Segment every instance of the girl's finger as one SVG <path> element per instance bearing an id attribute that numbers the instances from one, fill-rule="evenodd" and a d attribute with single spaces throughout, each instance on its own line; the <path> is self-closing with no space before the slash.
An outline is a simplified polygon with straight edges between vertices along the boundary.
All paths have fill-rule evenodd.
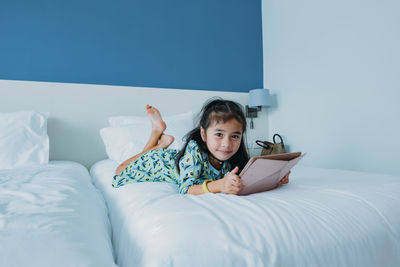
<path id="1" fill-rule="evenodd" d="M 280 184 L 287 184 L 289 180 L 288 177 L 285 176 L 280 182 Z"/>
<path id="2" fill-rule="evenodd" d="M 233 180 L 231 184 L 229 184 L 233 187 L 240 187 L 241 186 L 241 182 L 236 180 Z"/>
<path id="3" fill-rule="evenodd" d="M 238 172 L 239 168 L 237 165 L 230 173 L 232 174 L 236 174 Z"/>
<path id="4" fill-rule="evenodd" d="M 229 189 L 236 191 L 237 191 L 241 190 L 241 186 L 239 185 L 231 185 L 233 186 Z"/>

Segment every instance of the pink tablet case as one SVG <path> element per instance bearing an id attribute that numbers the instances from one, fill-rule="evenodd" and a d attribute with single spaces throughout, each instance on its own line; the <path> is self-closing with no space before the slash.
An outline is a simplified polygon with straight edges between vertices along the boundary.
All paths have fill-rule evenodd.
<path id="1" fill-rule="evenodd" d="M 239 176 L 242 178 L 242 184 L 246 187 L 238 193 L 240 195 L 246 195 L 265 191 L 270 190 L 278 186 L 279 182 L 290 170 L 305 154 L 301 155 L 301 152 L 297 152 L 293 153 L 287 153 L 256 157 L 251 158 L 242 171 Z"/>

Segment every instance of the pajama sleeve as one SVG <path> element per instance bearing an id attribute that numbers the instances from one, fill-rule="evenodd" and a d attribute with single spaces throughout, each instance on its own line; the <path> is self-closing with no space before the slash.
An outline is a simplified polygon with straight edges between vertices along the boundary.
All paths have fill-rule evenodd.
<path id="1" fill-rule="evenodd" d="M 203 163 L 202 157 L 199 148 L 197 144 L 193 139 L 187 145 L 185 153 L 180 160 L 179 163 L 180 174 L 179 179 L 179 193 L 186 194 L 189 188 L 193 185 L 198 183 L 198 179 L 200 176 Z"/>

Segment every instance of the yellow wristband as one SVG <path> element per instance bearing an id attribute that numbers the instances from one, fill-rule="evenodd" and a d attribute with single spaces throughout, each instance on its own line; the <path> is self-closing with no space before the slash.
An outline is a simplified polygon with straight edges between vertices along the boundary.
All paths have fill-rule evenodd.
<path id="1" fill-rule="evenodd" d="M 203 182 L 202 186 L 204 193 L 210 193 L 210 192 L 207 186 L 207 183 L 213 181 L 211 179 L 207 179 Z"/>

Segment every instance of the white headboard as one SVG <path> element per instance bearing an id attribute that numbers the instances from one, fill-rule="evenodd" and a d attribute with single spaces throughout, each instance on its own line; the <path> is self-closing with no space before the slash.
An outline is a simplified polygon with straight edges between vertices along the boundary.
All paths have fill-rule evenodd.
<path id="1" fill-rule="evenodd" d="M 45 111 L 50 112 L 48 124 L 48 132 L 50 139 L 50 160 L 70 160 L 79 162 L 88 167 L 98 161 L 107 158 L 104 146 L 98 131 L 108 125 L 108 117 L 118 115 L 141 115 L 145 116 L 144 109 L 145 104 L 150 104 L 157 107 L 165 115 L 171 115 L 191 111 L 198 113 L 203 104 L 207 99 L 217 96 L 239 102 L 243 105 L 247 105 L 248 93 L 240 93 L 194 90 L 188 90 L 118 86 L 93 85 L 22 81 L 0 80 L 0 112 L 8 112 L 26 110 Z M 266 111 L 264 109 L 259 117 L 254 120 L 255 130 L 248 130 L 247 141 L 253 141 L 260 138 L 265 139 L 268 132 L 267 124 L 268 124 Z"/>

